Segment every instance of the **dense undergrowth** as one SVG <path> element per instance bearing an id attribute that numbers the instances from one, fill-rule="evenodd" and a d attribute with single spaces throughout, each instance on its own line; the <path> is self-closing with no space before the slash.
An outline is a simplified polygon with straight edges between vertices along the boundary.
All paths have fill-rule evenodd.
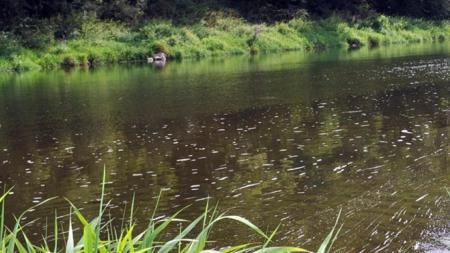
<path id="1" fill-rule="evenodd" d="M 52 200 L 48 199 L 30 208 L 15 218 L 16 221 L 11 228 L 5 225 L 5 199 L 9 192 L 0 197 L 0 253 L 58 253 L 62 252 L 69 253 L 107 253 L 111 252 L 124 253 L 167 253 L 171 252 L 184 253 L 244 253 L 249 252 L 264 253 L 312 252 L 298 247 L 276 247 L 271 245 L 278 228 L 268 234 L 243 217 L 218 212 L 217 207 L 210 207 L 207 201 L 204 213 L 192 221 L 177 218 L 183 210 L 163 219 L 156 218 L 156 213 L 161 194 L 158 198 L 154 211 L 149 217 L 149 223 L 144 231 L 137 231 L 134 215 L 135 208 L 133 199 L 128 215 L 123 215 L 124 222 L 119 226 L 114 226 L 113 218 L 107 215 L 110 206 L 105 197 L 105 186 L 106 178 L 104 172 L 99 209 L 97 216 L 90 220 L 72 203 L 67 199 L 71 211 L 70 215 L 58 217 L 55 213 L 54 228 L 46 232 L 38 242 L 29 237 L 27 231 L 30 224 L 23 222 L 23 218 L 30 212 Z M 216 243 L 208 240 L 214 228 L 221 225 L 223 221 L 232 221 L 237 226 L 244 226 L 261 238 L 263 243 L 244 242 L 244 244 L 224 247 L 217 247 Z M 320 246 L 316 253 L 329 253 L 342 227 L 338 227 L 339 215 L 334 226 Z M 69 216 L 68 226 L 60 222 L 62 218 Z M 172 236 L 174 226 L 179 232 Z M 79 220 L 75 224 L 74 219 Z"/>
<path id="2" fill-rule="evenodd" d="M 52 21 L 31 27 L 23 28 L 19 36 L 15 33 L 0 32 L 0 71 L 18 72 L 32 70 L 44 70 L 62 67 L 91 66 L 123 62 L 143 61 L 154 52 L 163 51 L 172 59 L 193 58 L 242 54 L 251 54 L 295 50 L 311 50 L 341 47 L 345 48 L 374 47 L 404 43 L 442 42 L 450 37 L 450 21 L 431 21 L 400 17 L 375 16 L 364 20 L 349 22 L 337 16 L 332 16 L 326 19 L 314 20 L 303 17 L 296 18 L 289 21 L 270 24 L 252 24 L 240 18 L 216 13 L 193 25 L 185 26 L 175 25 L 165 20 L 153 20 L 131 27 L 115 22 L 100 21 L 94 18 L 78 18 L 79 26 L 68 30 L 63 39 L 56 39 L 56 32 Z"/>

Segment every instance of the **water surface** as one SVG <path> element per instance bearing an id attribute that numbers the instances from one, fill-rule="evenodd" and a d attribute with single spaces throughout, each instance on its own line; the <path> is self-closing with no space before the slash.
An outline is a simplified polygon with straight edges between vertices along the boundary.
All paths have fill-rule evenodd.
<path id="1" fill-rule="evenodd" d="M 83 208 L 85 213 L 94 214 L 97 210 L 101 172 L 106 165 L 108 176 L 108 198 L 113 198 L 113 212 L 120 214 L 135 192 L 138 219 L 142 224 L 148 219 L 159 191 L 164 189 L 160 215 L 166 215 L 190 204 L 195 204 L 184 212 L 184 217 L 191 218 L 201 213 L 207 198 L 234 213 L 247 217 L 265 229 L 273 229 L 282 222 L 276 242 L 315 249 L 331 228 L 340 209 L 344 226 L 335 248 L 337 252 L 445 252 L 450 236 L 450 205 L 444 187 L 450 186 L 449 157 L 450 88 L 449 45 L 436 44 L 427 46 L 395 47 L 354 51 L 334 51 L 317 54 L 295 53 L 198 61 L 171 62 L 165 69 L 155 69 L 148 65 L 138 66 L 106 67 L 92 71 L 80 70 L 69 72 L 61 71 L 0 76 L 0 179 L 2 186 L 15 186 L 14 193 L 8 200 L 8 214 L 17 213 L 51 196 L 67 197 Z M 27 219 L 41 218 L 34 223 L 35 233 L 41 233 L 48 217 L 52 219 L 55 207 L 60 214 L 68 212 L 66 201 L 60 198 L 33 212 Z M 245 228 L 226 224 L 213 235 L 225 244 L 254 239 Z"/>

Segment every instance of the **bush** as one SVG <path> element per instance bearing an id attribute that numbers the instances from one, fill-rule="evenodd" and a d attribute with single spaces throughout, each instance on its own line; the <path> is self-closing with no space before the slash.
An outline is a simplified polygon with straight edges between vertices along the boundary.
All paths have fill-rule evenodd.
<path id="1" fill-rule="evenodd" d="M 40 68 L 40 66 L 34 62 L 29 58 L 25 56 L 21 55 L 19 56 L 13 56 L 11 60 L 11 70 L 17 72 L 24 72 L 32 70 L 39 70 Z"/>
<path id="2" fill-rule="evenodd" d="M 90 66 L 96 66 L 101 65 L 104 61 L 99 53 L 93 52 L 92 52 L 88 54 L 88 61 Z"/>
<path id="3" fill-rule="evenodd" d="M 370 36 L 369 35 L 368 41 L 369 47 L 372 48 L 379 47 L 380 43 L 380 39 L 378 37 Z"/>
<path id="4" fill-rule="evenodd" d="M 352 37 L 354 38 L 347 38 L 347 43 L 349 48 L 354 48 L 354 49 L 362 47 L 363 44 L 361 40 L 358 38 Z"/>
<path id="5" fill-rule="evenodd" d="M 10 33 L 4 32 L 0 32 L 0 56 L 6 57 L 9 56 L 14 53 L 18 52 L 20 49 L 19 43 L 18 42 L 14 35 L 13 35 Z"/>
<path id="6" fill-rule="evenodd" d="M 212 51 L 223 51 L 225 47 L 225 45 L 223 41 L 217 38 L 207 38 L 203 40 L 203 43 L 207 49 L 207 50 Z"/>
<path id="7" fill-rule="evenodd" d="M 166 54 L 167 55 L 171 55 L 171 51 L 169 45 L 168 47 L 167 43 L 160 41 L 156 42 L 152 45 L 152 51 L 153 53 L 157 53 L 161 52 Z"/>
<path id="8" fill-rule="evenodd" d="M 81 54 L 77 56 L 77 59 L 78 65 L 83 66 L 87 66 L 89 64 L 88 55 L 86 54 Z"/>
<path id="9" fill-rule="evenodd" d="M 159 22 L 153 21 L 148 23 L 140 29 L 140 31 L 147 39 L 151 39 L 155 40 L 160 39 L 164 39 L 169 37 L 175 34 L 175 29 L 173 25 L 171 23 L 167 22 Z"/>
<path id="10" fill-rule="evenodd" d="M 39 58 L 38 64 L 44 69 L 49 70 L 58 67 L 59 63 L 59 61 L 58 57 L 53 54 L 50 54 L 48 53 Z"/>
<path id="11" fill-rule="evenodd" d="M 27 18 L 20 23 L 15 30 L 15 34 L 19 37 L 21 43 L 24 47 L 34 49 L 43 49 L 48 47 L 48 46 L 53 44 L 55 40 L 54 35 L 55 31 L 54 30 L 54 26 L 47 20 L 35 20 Z"/>
<path id="12" fill-rule="evenodd" d="M 131 37 L 130 29 L 121 24 L 117 22 L 107 21 L 100 21 L 92 17 L 82 19 L 82 22 L 80 30 L 81 38 L 89 40 L 125 40 Z"/>
<path id="13" fill-rule="evenodd" d="M 50 51 L 52 53 L 58 55 L 64 54 L 68 52 L 69 48 L 66 44 L 67 43 L 59 43 L 55 45 L 54 45 Z"/>
<path id="14" fill-rule="evenodd" d="M 375 19 L 372 24 L 372 29 L 376 31 L 377 32 L 383 32 L 381 31 L 385 28 L 388 28 L 390 25 L 389 19 L 385 16 L 381 15 Z"/>
<path id="15" fill-rule="evenodd" d="M 251 55 L 255 55 L 259 53 L 259 49 L 255 47 L 251 47 L 249 52 L 250 52 Z"/>
<path id="16" fill-rule="evenodd" d="M 63 59 L 62 64 L 61 62 L 62 67 L 67 68 L 71 68 L 76 66 L 77 64 L 76 59 L 74 57 L 70 56 L 65 56 Z"/>

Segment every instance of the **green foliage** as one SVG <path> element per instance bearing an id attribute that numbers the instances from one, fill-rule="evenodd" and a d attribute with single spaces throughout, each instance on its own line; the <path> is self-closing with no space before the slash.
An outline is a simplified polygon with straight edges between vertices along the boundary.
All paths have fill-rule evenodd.
<path id="1" fill-rule="evenodd" d="M 20 24 L 38 24 L 43 20 L 54 20 L 57 38 L 76 38 L 81 24 L 91 17 L 97 17 L 103 21 L 107 22 L 111 20 L 125 22 L 130 25 L 135 25 L 150 19 L 161 19 L 170 20 L 177 24 L 194 24 L 208 16 L 212 13 L 221 12 L 227 15 L 241 16 L 252 22 L 267 22 L 284 21 L 292 19 L 306 17 L 305 13 L 324 18 L 339 13 L 349 19 L 356 19 L 366 18 L 376 14 L 394 15 L 435 19 L 444 19 L 449 17 L 450 11 L 450 2 L 446 0 L 348 0 L 116 0 L 112 1 L 90 0 L 42 0 L 38 1 L 24 0 L 2 0 L 0 4 L 0 27 L 9 29 L 22 28 L 26 28 Z M 41 31 L 31 28 L 31 31 L 40 33 Z M 223 20 L 220 16 L 218 20 Z"/>
<path id="2" fill-rule="evenodd" d="M 18 41 L 13 34 L 5 32 L 0 32 L 0 56 L 5 57 L 17 52 L 21 50 L 20 46 Z"/>
<path id="3" fill-rule="evenodd" d="M 76 18 L 82 23 L 73 28 L 71 38 L 66 40 L 54 39 L 42 44 L 39 49 L 21 46 L 28 44 L 11 33 L 0 33 L 0 47 L 1 71 L 23 71 L 39 69 L 53 69 L 58 67 L 93 66 L 122 62 L 145 61 L 152 53 L 165 52 L 172 59 L 195 58 L 241 54 L 252 54 L 292 50 L 309 50 L 342 47 L 346 48 L 375 47 L 392 44 L 443 41 L 450 35 L 450 23 L 446 21 L 437 22 L 411 18 L 379 16 L 351 22 L 337 15 L 325 19 L 313 20 L 302 16 L 285 22 L 252 24 L 232 14 L 228 16 L 222 12 L 215 12 L 195 25 L 177 25 L 170 22 L 153 20 L 140 25 L 139 28 L 132 28 L 113 21 L 104 22 L 89 16 Z M 57 30 L 56 25 L 48 25 Z"/>
<path id="4" fill-rule="evenodd" d="M 46 53 L 39 59 L 37 63 L 43 68 L 41 69 L 50 70 L 56 68 L 59 64 L 58 56 L 54 54 Z"/>
<path id="5" fill-rule="evenodd" d="M 10 62 L 9 61 L 10 66 L 9 69 L 15 72 L 24 72 L 32 70 L 39 70 L 40 66 L 30 57 L 26 55 L 20 55 L 16 56 L 12 56 Z"/>
<path id="6" fill-rule="evenodd" d="M 75 67 L 77 64 L 76 59 L 74 57 L 70 56 L 65 56 L 63 59 L 62 63 L 61 64 L 63 67 L 68 68 Z"/>
<path id="7" fill-rule="evenodd" d="M 170 56 L 171 56 L 171 50 L 169 46 L 166 42 L 162 41 L 156 41 L 152 46 L 152 52 L 157 53 L 163 52 L 164 53 Z M 175 44 L 174 42 L 173 45 Z"/>
<path id="8" fill-rule="evenodd" d="M 100 252 L 105 253 L 112 252 L 129 253 L 133 252 L 138 253 L 151 252 L 162 253 L 177 252 L 182 253 L 218 252 L 231 253 L 246 252 L 269 253 L 310 252 L 302 248 L 296 247 L 273 247 L 269 246 L 276 234 L 278 228 L 269 235 L 248 220 L 242 217 L 218 212 L 217 207 L 211 208 L 207 202 L 204 212 L 198 217 L 190 222 L 178 218 L 182 210 L 163 220 L 156 220 L 155 216 L 161 195 L 157 198 L 156 205 L 146 229 L 138 234 L 135 229 L 136 223 L 134 216 L 134 198 L 131 206 L 126 223 L 119 227 L 113 227 L 111 217 L 107 218 L 105 214 L 109 208 L 109 203 L 105 199 L 106 172 L 103 177 L 100 202 L 97 216 L 90 220 L 71 202 L 67 200 L 71 210 L 68 216 L 68 226 L 61 222 L 64 216 L 59 217 L 55 214 L 53 233 L 43 236 L 43 241 L 38 244 L 31 241 L 27 235 L 26 226 L 22 224 L 22 218 L 29 212 L 47 203 L 53 199 L 48 199 L 30 208 L 17 217 L 14 225 L 10 228 L 5 225 L 5 200 L 9 191 L 0 196 L 0 252 L 9 253 L 61 252 L 72 253 L 90 253 Z M 252 243 L 226 247 L 219 250 L 213 250 L 213 245 L 208 239 L 212 231 L 224 221 L 233 222 L 237 225 L 246 227 L 265 242 L 260 244 Z M 337 229 L 340 213 L 335 225 L 318 250 L 319 253 L 329 252 L 342 226 Z M 179 233 L 173 236 L 170 228 L 181 224 Z M 80 237 L 76 238 L 74 226 L 80 226 Z M 79 221 L 76 223 L 72 222 L 75 217 Z M 61 236 L 65 240 L 58 240 Z M 60 228 L 66 228 L 65 232 Z"/>
<path id="9" fill-rule="evenodd" d="M 379 46 L 380 44 L 380 38 L 377 36 L 369 35 L 368 39 L 368 43 L 369 47 L 374 48 Z"/>

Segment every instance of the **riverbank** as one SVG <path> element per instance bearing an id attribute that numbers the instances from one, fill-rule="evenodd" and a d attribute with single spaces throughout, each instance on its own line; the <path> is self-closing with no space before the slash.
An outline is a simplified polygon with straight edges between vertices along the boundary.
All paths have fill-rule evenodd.
<path id="1" fill-rule="evenodd" d="M 172 59 L 195 58 L 234 55 L 265 53 L 296 50 L 301 51 L 323 50 L 331 48 L 343 48 L 356 49 L 362 47 L 376 47 L 394 44 L 423 43 L 438 43 L 450 38 L 450 23 L 446 21 L 431 21 L 399 17 L 388 17 L 382 15 L 359 21 L 350 22 L 336 16 L 320 20 L 313 20 L 303 17 L 273 24 L 252 24 L 240 18 L 217 14 L 211 15 L 194 25 L 186 26 L 178 26 L 165 21 L 154 20 L 133 28 L 114 22 L 101 21 L 91 18 L 82 19 L 79 29 L 72 30 L 65 40 L 56 40 L 50 24 L 37 30 L 25 41 L 10 33 L 0 33 L 0 72 L 21 72 L 33 70 L 48 70 L 62 67 L 69 68 L 78 66 L 87 67 L 125 62 L 136 62 L 143 61 L 154 52 L 163 51 Z"/>

